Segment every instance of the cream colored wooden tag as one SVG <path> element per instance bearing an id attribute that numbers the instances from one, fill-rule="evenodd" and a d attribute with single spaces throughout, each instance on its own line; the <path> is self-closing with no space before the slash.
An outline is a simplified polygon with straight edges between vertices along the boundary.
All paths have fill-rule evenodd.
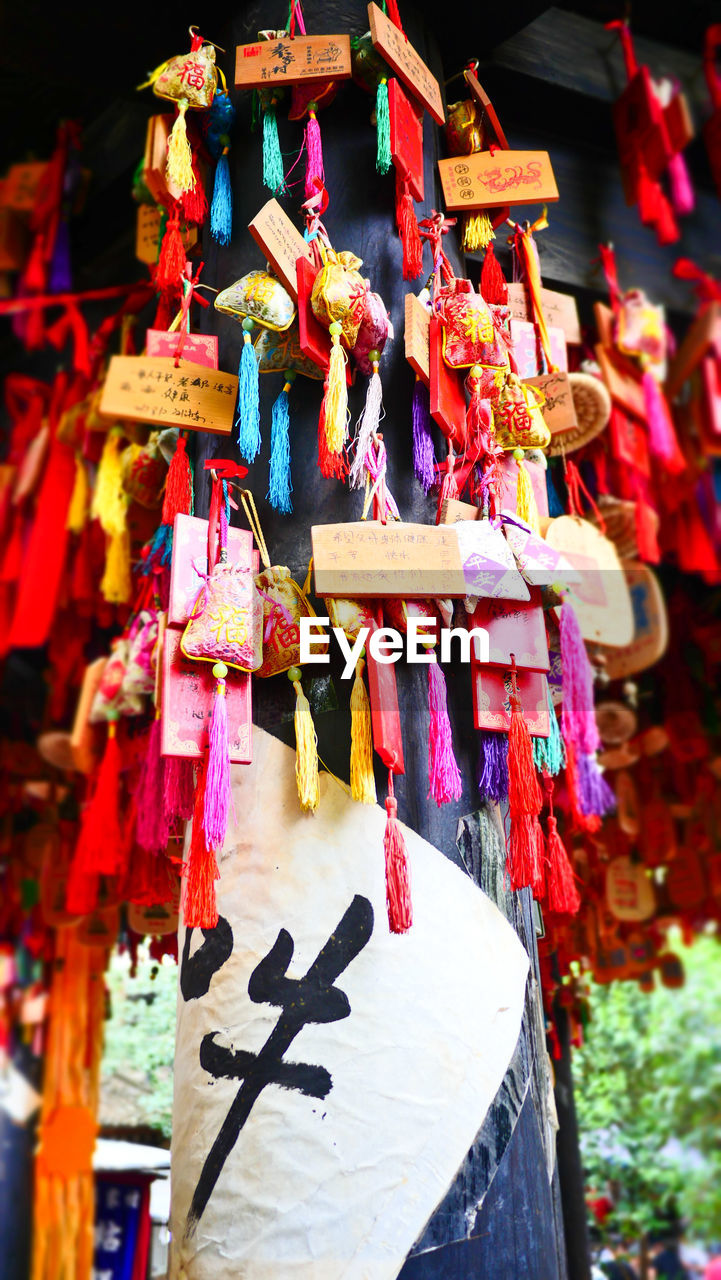
<path id="1" fill-rule="evenodd" d="M 260 89 L 272 86 L 281 89 L 288 85 L 328 80 L 332 81 L 350 78 L 352 72 L 350 39 L 348 35 L 289 36 L 236 46 L 235 87 L 243 89 Z"/>
<path id="2" fill-rule="evenodd" d="M 445 499 L 441 505 L 440 524 L 454 524 L 460 521 L 474 521 L 482 518 L 482 510 L 470 504 L 454 499 Z"/>
<path id="3" fill-rule="evenodd" d="M 544 533 L 545 540 L 552 547 L 561 552 L 580 573 L 580 580 L 569 592 L 569 598 L 577 615 L 583 640 L 615 647 L 624 647 L 632 641 L 634 627 L 633 612 L 629 590 L 615 547 L 595 526 L 578 517 L 563 516 L 549 521 Z"/>
<path id="4" fill-rule="evenodd" d="M 568 344 L 580 344 L 582 340 L 577 304 L 575 297 L 542 287 L 541 292 L 541 303 L 547 324 L 562 328 Z M 534 318 L 533 310 L 527 288 L 523 283 L 509 283 L 508 288 L 508 303 L 510 316 L 532 322 Z"/>
<path id="5" fill-rule="evenodd" d="M 544 420 L 552 435 L 569 431 L 577 426 L 571 384 L 567 373 L 560 370 L 552 373 L 543 374 L 524 379 L 524 383 L 535 388 L 543 394 L 545 402 L 541 407 Z"/>
<path id="6" fill-rule="evenodd" d="M 653 887 L 642 863 L 634 863 L 626 856 L 620 856 L 613 859 L 606 869 L 606 900 L 608 908 L 617 920 L 629 922 L 636 922 L 649 919 L 655 911 L 655 897 Z"/>
<path id="7" fill-rule="evenodd" d="M 632 603 L 634 623 L 634 634 L 629 644 L 620 649 L 609 649 L 606 655 L 606 670 L 611 680 L 623 679 L 641 672 L 652 666 L 661 659 L 667 648 L 669 636 L 668 616 L 662 590 L 654 572 L 646 564 L 625 562 L 623 568 Z"/>
<path id="8" fill-rule="evenodd" d="M 115 356 L 111 359 L 98 412 L 107 418 L 177 425 L 187 429 L 229 435 L 233 425 L 239 379 L 234 375 L 183 362 L 176 368 L 172 359 L 140 356 Z"/>
<path id="9" fill-rule="evenodd" d="M 453 527 L 397 522 L 385 524 L 373 521 L 316 526 L 311 528 L 316 593 L 321 596 L 354 597 L 382 597 L 394 596 L 411 599 L 430 597 L 465 597 L 466 588 L 457 536 Z"/>
<path id="10" fill-rule="evenodd" d="M 314 260 L 310 247 L 277 201 L 273 197 L 261 209 L 250 223 L 248 229 L 286 289 L 297 304 L 298 298 L 296 261 L 303 256 L 312 264 Z"/>
<path id="11" fill-rule="evenodd" d="M 429 349 L 430 313 L 415 294 L 408 293 L 405 298 L 405 354 L 407 360 L 426 386 L 429 386 L 430 374 Z"/>
<path id="12" fill-rule="evenodd" d="M 368 14 L 373 45 L 392 68 L 412 94 L 421 101 L 436 122 L 441 125 L 445 123 L 445 113 L 439 83 L 406 37 L 374 2 L 368 4 Z"/>
<path id="13" fill-rule="evenodd" d="M 450 210 L 469 210 L 507 205 L 513 206 L 558 201 L 559 195 L 548 152 L 542 151 L 501 151 L 476 153 L 463 157 L 455 157 L 438 161 L 438 165 L 446 207 Z"/>
<path id="14" fill-rule="evenodd" d="M 136 240 L 135 255 L 138 260 L 149 265 L 153 265 L 157 263 L 159 255 L 159 239 L 161 219 L 161 212 L 155 205 L 142 204 L 138 207 L 136 221 Z"/>

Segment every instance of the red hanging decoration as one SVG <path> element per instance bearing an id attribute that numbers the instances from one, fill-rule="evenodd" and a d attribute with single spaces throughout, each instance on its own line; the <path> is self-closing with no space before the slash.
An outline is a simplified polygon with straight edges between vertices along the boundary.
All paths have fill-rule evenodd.
<path id="1" fill-rule="evenodd" d="M 388 781 L 388 794 L 385 802 L 387 817 L 384 840 L 387 906 L 389 927 L 392 933 L 403 933 L 410 929 L 412 922 L 412 907 L 410 887 L 410 872 L 406 847 L 402 831 L 397 819 L 397 802 L 394 794 L 393 781 L 393 772 L 389 768 Z"/>

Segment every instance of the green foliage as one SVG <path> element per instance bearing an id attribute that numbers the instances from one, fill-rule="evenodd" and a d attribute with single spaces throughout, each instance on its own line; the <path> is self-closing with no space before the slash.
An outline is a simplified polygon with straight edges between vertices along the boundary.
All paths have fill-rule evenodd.
<path id="1" fill-rule="evenodd" d="M 138 1091 L 128 1123 L 138 1123 L 138 1112 L 142 1117 L 142 1122 L 158 1129 L 169 1139 L 171 1131 L 177 980 L 177 966 L 166 957 L 162 965 L 148 959 L 147 951 L 141 950 L 138 958 L 137 977 L 130 977 L 130 958 L 126 955 L 113 955 L 107 977 L 110 996 L 111 1015 L 105 1026 L 105 1043 L 102 1063 L 101 1086 L 112 1086 L 116 1081 L 128 1080 Z"/>
<path id="2" fill-rule="evenodd" d="M 583 1048 L 574 1054 L 575 1091 L 583 1157 L 589 1187 L 602 1191 L 611 1183 L 617 1207 L 607 1225 L 629 1240 L 663 1224 L 663 1214 L 675 1206 L 688 1221 L 691 1237 L 709 1240 L 721 1236 L 721 1151 L 718 1140 L 721 1107 L 721 950 L 716 939 L 704 936 L 687 949 L 674 942 L 674 950 L 682 957 L 687 979 L 682 989 L 657 988 L 647 995 L 632 981 L 591 988 L 591 1019 Z"/>

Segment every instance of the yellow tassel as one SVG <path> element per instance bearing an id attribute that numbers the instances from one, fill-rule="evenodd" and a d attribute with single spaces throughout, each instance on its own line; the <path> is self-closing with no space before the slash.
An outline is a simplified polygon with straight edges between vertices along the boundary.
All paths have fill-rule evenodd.
<path id="1" fill-rule="evenodd" d="M 373 766 L 372 722 L 368 696 L 363 678 L 364 661 L 361 657 L 357 662 L 355 678 L 350 700 L 351 722 L 350 784 L 352 799 L 371 805 L 376 802 L 376 790 Z"/>
<path id="2" fill-rule="evenodd" d="M 168 141 L 166 173 L 169 184 L 173 185 L 182 192 L 188 192 L 195 186 L 195 180 L 192 165 L 192 153 L 187 137 L 185 115 L 187 108 L 187 102 L 184 98 L 177 103 L 177 115 Z"/>
<path id="3" fill-rule="evenodd" d="M 309 704 L 303 692 L 302 686 L 299 680 L 293 682 L 296 695 L 296 704 L 294 720 L 296 739 L 296 778 L 298 794 L 301 806 L 304 811 L 315 811 L 319 802 L 319 790 L 317 740 Z"/>
<path id="4" fill-rule="evenodd" d="M 122 487 L 122 466 L 121 455 L 123 447 L 123 437 L 121 432 L 114 430 L 108 433 L 99 464 L 91 506 L 91 516 L 98 519 L 105 533 L 109 535 L 122 534 L 126 529 L 126 514 L 128 498 Z"/>
<path id="5" fill-rule="evenodd" d="M 130 540 L 127 528 L 121 532 L 111 534 L 107 545 L 105 569 L 101 585 L 101 593 L 107 602 L 113 604 L 129 603 L 132 595 L 132 584 L 130 566 Z"/>
<path id="6" fill-rule="evenodd" d="M 66 521 L 66 527 L 72 534 L 80 534 L 85 526 L 88 509 L 89 487 L 87 473 L 85 466 L 79 453 L 74 461 L 76 466 L 74 484 Z"/>
<path id="7" fill-rule="evenodd" d="M 328 452 L 339 453 L 342 449 L 347 435 L 348 403 L 345 367 L 347 358 L 340 344 L 340 337 L 338 333 L 332 335 L 332 347 L 330 357 L 328 379 L 328 387 L 325 398 L 325 430 Z"/>
<path id="8" fill-rule="evenodd" d="M 540 527 L 539 514 L 532 484 L 524 462 L 518 461 L 517 497 L 516 502 L 516 514 L 530 526 L 534 533 L 540 535 Z"/>
<path id="9" fill-rule="evenodd" d="M 464 220 L 463 243 L 463 249 L 467 252 L 477 252 L 487 247 L 495 237 L 495 232 L 488 214 L 484 211 L 466 215 Z"/>

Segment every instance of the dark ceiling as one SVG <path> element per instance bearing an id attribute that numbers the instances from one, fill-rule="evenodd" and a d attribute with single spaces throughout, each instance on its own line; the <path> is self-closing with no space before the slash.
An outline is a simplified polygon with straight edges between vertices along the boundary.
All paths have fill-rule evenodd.
<path id="1" fill-rule="evenodd" d="M 196 0 L 182 0 L 172 5 L 147 4 L 147 0 L 120 0 L 109 8 L 85 1 L 66 6 L 62 14 L 37 0 L 15 0 L 4 5 L 0 25 L 0 166 L 34 153 L 42 157 L 51 151 L 58 119 L 66 115 L 89 123 L 117 99 L 125 101 L 150 70 L 174 50 L 187 26 L 201 18 L 209 38 L 221 41 L 226 22 L 241 15 L 244 6 L 222 0 L 200 7 Z M 421 11 L 439 44 L 447 75 L 460 68 L 471 56 L 482 56 L 549 7 L 541 0 L 515 0 L 502 4 L 457 2 L 454 6 L 439 5 L 436 0 L 416 0 L 415 8 Z M 684 0 L 682 21 L 678 4 L 660 0 L 634 0 L 631 15 L 634 32 L 697 52 L 700 60 L 704 32 L 709 23 L 721 21 L 721 0 Z M 560 3 L 561 7 L 605 22 L 623 13 L 623 0 L 588 0 L 584 3 Z M 287 0 L 267 0 L 268 26 L 284 24 Z M 304 8 L 312 30 L 312 0 Z"/>

